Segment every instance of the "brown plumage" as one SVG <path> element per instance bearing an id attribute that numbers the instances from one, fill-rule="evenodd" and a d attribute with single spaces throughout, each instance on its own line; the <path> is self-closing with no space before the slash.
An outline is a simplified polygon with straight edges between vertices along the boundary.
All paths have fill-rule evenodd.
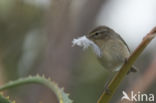
<path id="1" fill-rule="evenodd" d="M 94 29 L 86 35 L 87 38 L 91 40 L 100 48 L 101 54 L 100 56 L 97 56 L 102 65 L 107 69 L 113 71 L 118 71 L 124 63 L 126 60 L 130 55 L 130 50 L 128 46 L 125 41 L 121 38 L 121 36 L 112 29 L 106 26 L 100 26 Z M 133 66 L 131 70 L 132 72 L 136 72 L 136 68 Z"/>

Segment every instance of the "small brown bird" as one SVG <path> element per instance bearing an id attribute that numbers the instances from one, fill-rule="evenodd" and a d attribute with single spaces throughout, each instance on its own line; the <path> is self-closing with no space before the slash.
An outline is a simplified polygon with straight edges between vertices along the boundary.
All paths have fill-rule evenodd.
<path id="1" fill-rule="evenodd" d="M 94 50 L 96 54 L 98 59 L 104 67 L 105 68 L 112 71 L 119 71 L 121 67 L 125 62 L 130 55 L 130 50 L 128 46 L 124 40 L 122 39 L 120 35 L 110 28 L 106 26 L 99 26 L 94 29 L 86 35 L 77 39 L 74 39 L 73 42 L 74 45 L 83 46 L 84 48 L 88 48 L 86 47 L 91 46 Z M 136 69 L 133 65 L 130 71 L 131 72 L 136 72 Z"/>

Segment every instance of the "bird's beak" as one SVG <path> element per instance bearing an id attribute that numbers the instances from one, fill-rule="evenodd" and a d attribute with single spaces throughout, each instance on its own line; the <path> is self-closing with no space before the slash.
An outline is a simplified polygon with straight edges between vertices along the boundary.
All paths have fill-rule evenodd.
<path id="1" fill-rule="evenodd" d="M 90 35 L 86 35 L 86 36 L 89 40 L 90 36 Z"/>
<path id="2" fill-rule="evenodd" d="M 86 37 L 91 40 L 92 36 L 93 35 L 88 35 L 87 33 Z"/>

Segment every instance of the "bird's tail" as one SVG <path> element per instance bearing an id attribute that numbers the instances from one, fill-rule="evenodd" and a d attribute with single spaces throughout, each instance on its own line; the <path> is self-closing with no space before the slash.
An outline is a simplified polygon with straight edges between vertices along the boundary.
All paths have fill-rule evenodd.
<path id="1" fill-rule="evenodd" d="M 129 70 L 127 74 L 131 73 L 131 72 L 135 73 L 133 72 L 138 72 L 138 68 L 137 68 L 133 65 L 130 70 Z"/>

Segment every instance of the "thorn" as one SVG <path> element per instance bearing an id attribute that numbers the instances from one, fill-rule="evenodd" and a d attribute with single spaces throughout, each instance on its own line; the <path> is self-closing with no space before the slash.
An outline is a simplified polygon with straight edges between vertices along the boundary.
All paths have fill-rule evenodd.
<path id="1" fill-rule="evenodd" d="M 51 78 L 49 77 L 48 76 L 48 80 L 51 81 Z"/>
<path id="2" fill-rule="evenodd" d="M 14 101 L 13 99 L 12 103 L 16 103 L 15 99 Z"/>
<path id="3" fill-rule="evenodd" d="M 36 74 L 36 77 L 40 77 L 40 75 L 38 74 Z"/>
<path id="4" fill-rule="evenodd" d="M 63 103 L 63 100 L 60 100 L 60 103 Z"/>
<path id="5" fill-rule="evenodd" d="M 9 99 L 11 97 L 8 96 L 5 98 Z"/>
<path id="6" fill-rule="evenodd" d="M 43 74 L 42 73 L 42 77 L 45 78 L 45 75 Z"/>

